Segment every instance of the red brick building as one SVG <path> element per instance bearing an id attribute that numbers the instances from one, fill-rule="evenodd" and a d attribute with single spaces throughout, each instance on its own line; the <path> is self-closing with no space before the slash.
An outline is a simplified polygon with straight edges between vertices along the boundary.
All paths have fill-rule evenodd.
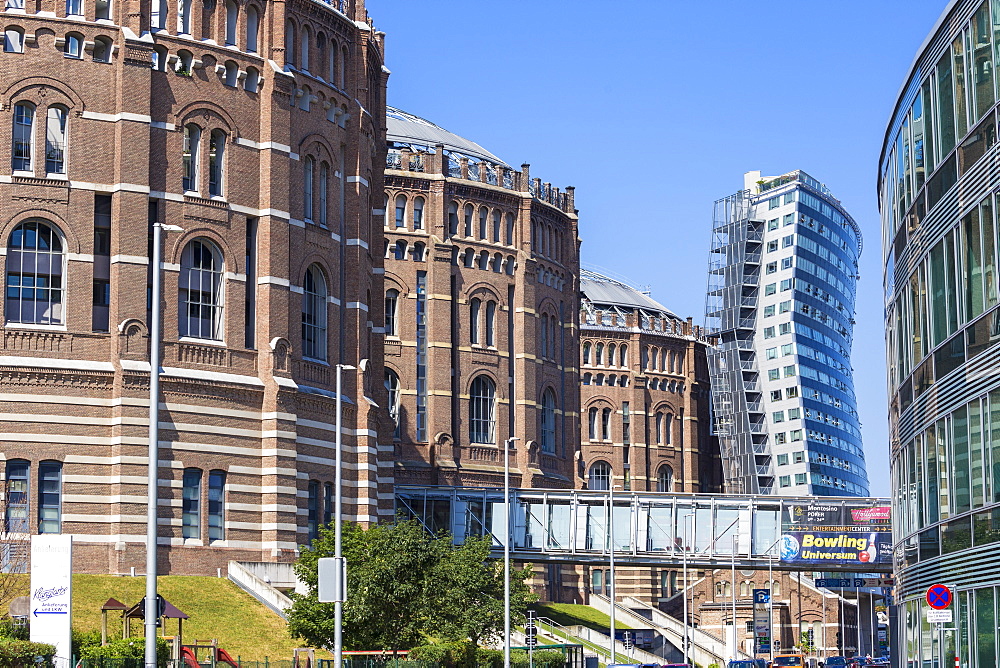
<path id="1" fill-rule="evenodd" d="M 573 487 L 579 428 L 578 366 L 579 244 L 573 189 L 560 190 L 530 177 L 527 164 L 516 170 L 476 144 L 406 111 L 389 109 L 385 203 L 385 380 L 397 429 L 393 440 L 396 483 L 501 486 L 503 471 L 502 448 L 507 438 L 519 438 L 510 460 L 514 487 Z"/>
<path id="2" fill-rule="evenodd" d="M 17 533 L 58 532 L 75 534 L 78 570 L 124 574 L 144 564 L 150 272 L 162 269 L 164 317 L 159 508 L 162 573 L 207 573 L 231 560 L 290 561 L 332 511 L 334 364 L 352 364 L 345 378 L 346 516 L 367 522 L 392 513 L 390 443 L 376 434 L 392 434 L 384 401 L 380 315 L 382 288 L 382 183 L 385 160 L 383 45 L 360 0 L 172 2 L 164 0 L 15 0 L 7 3 L 0 138 L 12 147 L 10 161 L 0 162 L 0 246 L 4 255 L 0 407 L 4 422 L 0 437 L 7 488 L 5 529 Z M 151 231 L 154 221 L 181 227 L 164 235 L 162 268 L 150 267 Z"/>

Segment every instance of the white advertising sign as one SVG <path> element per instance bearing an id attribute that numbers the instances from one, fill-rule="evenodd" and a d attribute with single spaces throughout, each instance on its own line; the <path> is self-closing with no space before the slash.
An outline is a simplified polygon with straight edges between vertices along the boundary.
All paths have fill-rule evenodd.
<path id="1" fill-rule="evenodd" d="M 55 668 L 68 668 L 71 660 L 72 577 L 72 535 L 32 535 L 31 540 L 31 570 L 30 583 L 31 587 L 29 608 L 31 641 L 51 644 L 56 646 Z"/>

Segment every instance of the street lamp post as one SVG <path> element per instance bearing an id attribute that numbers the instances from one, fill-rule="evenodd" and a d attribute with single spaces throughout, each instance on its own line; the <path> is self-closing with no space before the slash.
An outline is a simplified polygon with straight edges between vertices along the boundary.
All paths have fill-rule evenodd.
<path id="1" fill-rule="evenodd" d="M 144 610 L 145 643 L 144 648 L 144 668 L 157 668 L 156 648 L 156 624 L 159 616 L 157 590 L 157 558 L 158 450 L 159 386 L 160 356 L 160 347 L 162 336 L 161 301 L 162 253 L 162 231 L 183 231 L 179 226 L 154 222 L 153 227 L 152 262 L 151 272 L 152 278 L 151 310 L 149 331 L 150 365 L 149 388 L 147 507 L 146 592 Z"/>
<path id="2" fill-rule="evenodd" d="M 335 554 L 338 585 L 336 589 L 335 614 L 334 651 L 334 668 L 343 668 L 343 640 L 342 636 L 343 616 L 343 604 L 346 597 L 346 566 L 343 559 L 342 550 L 342 515 L 343 511 L 342 496 L 342 423 L 343 409 L 342 374 L 345 369 L 352 370 L 357 367 L 345 364 L 336 364 L 336 404 L 335 427 L 335 475 L 334 504 Z"/>
<path id="3" fill-rule="evenodd" d="M 505 629 L 504 636 L 504 668 L 510 668 L 510 639 L 511 635 L 510 594 L 510 524 L 511 520 L 509 478 L 509 453 L 518 437 L 511 437 L 505 440 L 504 455 L 504 500 L 505 512 L 504 535 L 504 625 Z"/>

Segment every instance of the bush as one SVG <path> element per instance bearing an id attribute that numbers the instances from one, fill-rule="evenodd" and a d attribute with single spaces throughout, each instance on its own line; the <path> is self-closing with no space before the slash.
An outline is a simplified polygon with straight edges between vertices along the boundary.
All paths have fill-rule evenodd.
<path id="1" fill-rule="evenodd" d="M 422 661 L 433 662 L 445 668 L 475 668 L 476 664 L 471 643 L 466 642 L 447 642 L 427 644 L 413 648 L 409 653 L 408 658 Z"/>
<path id="2" fill-rule="evenodd" d="M 86 659 L 90 665 L 102 665 L 106 659 L 119 660 L 118 665 L 130 665 L 130 661 L 119 661 L 124 660 L 137 660 L 136 666 L 142 666 L 145 649 L 145 640 L 140 637 L 114 640 L 103 646 L 98 644 L 81 648 L 81 658 Z M 166 668 L 167 662 L 170 656 L 170 647 L 165 639 L 158 637 L 156 642 L 157 650 L 157 663 L 159 668 Z"/>
<path id="3" fill-rule="evenodd" d="M 74 656 L 82 656 L 84 648 L 87 648 L 101 645 L 101 632 L 97 630 L 85 631 L 80 631 L 73 629 L 71 636 L 71 651 Z"/>
<path id="4" fill-rule="evenodd" d="M 40 663 L 45 666 L 51 666 L 55 650 L 53 645 L 38 643 L 12 638 L 0 638 L 0 668 L 25 668 L 38 665 Z M 41 662 L 36 661 L 39 657 L 43 658 Z"/>
<path id="5" fill-rule="evenodd" d="M 7 638 L 11 638 L 25 640 L 30 640 L 30 629 L 28 624 L 24 624 L 16 627 L 12 619 L 7 618 L 0 621 L 0 637 Z"/>

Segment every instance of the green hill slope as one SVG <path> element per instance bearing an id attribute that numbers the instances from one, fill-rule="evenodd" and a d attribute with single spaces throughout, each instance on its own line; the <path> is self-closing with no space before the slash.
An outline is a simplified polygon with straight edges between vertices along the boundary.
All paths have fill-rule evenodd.
<path id="1" fill-rule="evenodd" d="M 227 579 L 195 576 L 162 576 L 158 578 L 158 593 L 191 618 L 183 622 L 183 644 L 193 644 L 195 640 L 217 639 L 219 646 L 227 650 L 234 658 L 239 656 L 247 660 L 262 660 L 266 657 L 281 660 L 291 660 L 293 649 L 303 645 L 291 637 L 283 620 Z M 100 630 L 101 608 L 107 599 L 112 597 L 129 606 L 138 602 L 145 594 L 145 579 L 141 577 L 125 577 L 102 575 L 73 575 L 73 628 L 79 631 Z M 109 638 L 120 637 L 122 630 L 120 613 L 109 612 Z M 142 620 L 131 620 L 132 635 L 142 635 Z M 176 620 L 167 620 L 166 635 L 177 633 Z"/>

